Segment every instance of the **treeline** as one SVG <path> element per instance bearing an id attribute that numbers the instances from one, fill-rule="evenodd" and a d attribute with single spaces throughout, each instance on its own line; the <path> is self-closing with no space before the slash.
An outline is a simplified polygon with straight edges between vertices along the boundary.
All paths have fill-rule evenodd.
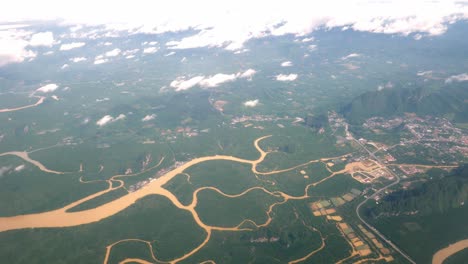
<path id="1" fill-rule="evenodd" d="M 468 176 L 468 164 L 453 170 L 450 174 L 424 183 L 412 189 L 396 191 L 386 196 L 376 205 L 366 210 L 366 215 L 373 217 L 383 214 L 388 214 L 392 215 L 402 213 L 417 212 L 424 215 L 435 213 L 443 213 L 453 208 L 458 208 L 464 206 L 468 206 Z"/>

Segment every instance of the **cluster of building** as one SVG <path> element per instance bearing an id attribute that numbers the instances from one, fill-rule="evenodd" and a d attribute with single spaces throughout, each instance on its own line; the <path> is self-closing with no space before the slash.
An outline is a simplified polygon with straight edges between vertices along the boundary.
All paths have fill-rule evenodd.
<path id="1" fill-rule="evenodd" d="M 195 137 L 199 135 L 199 130 L 195 128 L 187 127 L 177 127 L 174 129 L 164 129 L 160 131 L 160 135 L 169 141 L 174 140 L 175 140 L 179 137 Z"/>
<path id="2" fill-rule="evenodd" d="M 344 128 L 348 125 L 346 121 L 343 117 L 339 115 L 334 111 L 329 111 L 328 114 L 328 121 L 329 125 L 334 133 L 336 133 L 338 129 L 343 128 Z"/>
<path id="3" fill-rule="evenodd" d="M 397 167 L 407 175 L 411 175 L 424 172 L 425 171 L 421 169 L 416 167 L 417 166 L 403 166 L 401 165 Z"/>
<path id="4" fill-rule="evenodd" d="M 128 187 L 127 189 L 129 192 L 133 192 L 141 188 L 155 180 L 164 175 L 170 171 L 175 169 L 178 167 L 179 167 L 186 163 L 185 162 L 177 161 L 171 166 L 167 168 L 162 169 L 157 172 L 155 176 L 149 178 L 138 182 Z"/>
<path id="5" fill-rule="evenodd" d="M 250 122 L 265 122 L 265 121 L 269 122 L 287 119 L 290 117 L 287 117 L 287 116 L 283 118 L 277 117 L 270 115 L 254 115 L 248 116 L 242 115 L 244 116 L 236 117 L 232 118 L 231 123 L 231 125 L 234 125 L 239 123 Z"/>
<path id="6" fill-rule="evenodd" d="M 395 128 L 401 125 L 406 119 L 401 118 L 403 117 L 399 117 L 392 119 L 386 119 L 382 117 L 373 117 L 368 119 L 363 123 L 363 127 L 366 128 L 370 129 L 376 131 L 374 130 L 382 129 L 387 130 Z"/>
<path id="7" fill-rule="evenodd" d="M 250 239 L 250 243 L 270 243 L 279 241 L 279 237 L 273 237 L 269 238 L 265 237 L 262 237 L 258 238 L 255 239 L 253 238 Z"/>
<path id="8" fill-rule="evenodd" d="M 363 125 L 363 127 L 373 130 L 375 132 L 379 132 L 379 130 L 389 130 L 399 126 L 401 126 L 406 133 L 398 144 L 402 146 L 414 145 L 418 144 L 424 147 L 436 149 L 440 152 L 441 155 L 446 154 L 468 156 L 468 135 L 465 134 L 462 129 L 455 127 L 448 119 L 444 118 L 429 116 L 419 117 L 414 114 L 407 114 L 403 117 L 399 117 L 391 119 L 385 119 L 381 117 L 375 117 L 367 119 Z M 387 161 L 392 162 L 392 157 Z"/>
<path id="9" fill-rule="evenodd" d="M 63 138 L 59 144 L 60 145 L 78 145 L 83 143 L 83 140 L 81 138 L 77 138 L 77 139 L 73 137 L 69 136 L 71 137 L 67 137 Z"/>
<path id="10" fill-rule="evenodd" d="M 150 154 L 146 154 L 145 158 L 141 163 L 141 169 L 142 171 L 146 169 L 151 161 L 152 161 L 152 155 Z"/>
<path id="11" fill-rule="evenodd" d="M 428 116 L 422 118 L 412 114 L 406 114 L 404 118 L 400 117 L 389 119 L 385 119 L 381 117 L 374 117 L 366 120 L 362 127 L 368 128 L 373 130 L 378 129 L 391 129 L 401 125 L 414 137 L 406 142 L 404 143 L 409 143 L 418 141 L 441 142 L 446 142 L 459 143 L 463 145 L 468 145 L 468 136 L 464 135 L 463 131 L 455 126 L 447 119 L 443 118 Z"/>
<path id="12" fill-rule="evenodd" d="M 218 111 L 222 113 L 224 112 L 224 106 L 229 102 L 222 100 L 218 100 L 212 103 L 212 104 L 214 108 Z"/>
<path id="13" fill-rule="evenodd" d="M 391 163 L 396 161 L 396 158 L 392 155 L 387 153 L 387 154 L 384 155 L 384 163 Z"/>

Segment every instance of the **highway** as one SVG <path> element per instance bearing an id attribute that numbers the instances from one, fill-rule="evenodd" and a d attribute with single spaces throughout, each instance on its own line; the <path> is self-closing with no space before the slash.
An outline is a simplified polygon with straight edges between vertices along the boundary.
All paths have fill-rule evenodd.
<path id="1" fill-rule="evenodd" d="M 397 252 L 399 253 L 411 263 L 416 264 L 414 260 L 395 245 L 392 241 L 388 239 L 383 235 L 374 227 L 364 220 L 360 214 L 360 208 L 368 201 L 375 198 L 375 197 L 389 188 L 396 185 L 400 182 L 400 177 L 393 172 L 389 169 L 386 170 L 397 180 L 393 182 L 380 189 L 360 203 L 356 208 L 356 214 L 361 222 L 375 233 L 379 237 L 389 245 Z M 374 156 L 376 155 L 370 151 L 360 142 L 353 137 L 353 140 L 369 153 L 369 155 L 374 159 L 381 165 L 383 164 L 378 157 Z"/>

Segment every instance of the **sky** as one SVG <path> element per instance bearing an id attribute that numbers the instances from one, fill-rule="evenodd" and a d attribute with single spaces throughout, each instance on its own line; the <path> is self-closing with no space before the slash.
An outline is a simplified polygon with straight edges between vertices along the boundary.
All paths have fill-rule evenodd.
<path id="1" fill-rule="evenodd" d="M 12 29 L 11 22 L 31 24 L 31 21 L 49 21 L 54 20 L 65 25 L 104 25 L 109 31 L 131 33 L 148 33 L 153 34 L 193 29 L 197 31 L 195 35 L 165 44 L 174 50 L 201 47 L 221 47 L 227 50 L 240 51 L 249 39 L 272 35 L 279 36 L 289 34 L 305 36 L 319 28 L 338 28 L 389 34 L 398 34 L 419 39 L 424 37 L 441 35 L 446 31 L 449 24 L 468 18 L 468 0 L 462 1 L 445 0 L 441 1 L 401 0 L 388 1 L 384 0 L 368 0 L 364 1 L 350 0 L 305 1 L 301 0 L 275 1 L 263 1 L 241 0 L 232 1 L 216 0 L 182 0 L 160 1 L 138 0 L 115 0 L 111 1 L 81 0 L 62 1 L 52 0 L 17 0 L 4 2 L 0 11 L 0 66 L 7 61 L 22 61 L 35 55 L 27 47 L 54 45 L 60 42 L 51 32 L 31 32 L 20 28 Z M 13 59 L 4 60 L 9 54 L 13 54 Z"/>

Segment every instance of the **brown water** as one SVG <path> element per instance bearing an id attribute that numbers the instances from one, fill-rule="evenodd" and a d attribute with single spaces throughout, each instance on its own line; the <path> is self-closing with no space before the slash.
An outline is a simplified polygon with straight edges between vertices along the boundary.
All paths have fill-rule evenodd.
<path id="1" fill-rule="evenodd" d="M 191 204 L 186 206 L 181 203 L 174 194 L 162 187 L 180 173 L 185 175 L 184 171 L 190 167 L 203 162 L 218 160 L 225 160 L 252 165 L 252 173 L 263 175 L 269 175 L 293 170 L 315 162 L 323 162 L 337 157 L 314 160 L 286 169 L 268 172 L 257 172 L 256 166 L 264 160 L 268 153 L 262 150 L 258 145 L 260 141 L 271 136 L 265 136 L 254 141 L 254 146 L 260 154 L 258 160 L 248 160 L 232 156 L 218 155 L 196 158 L 191 160 L 149 183 L 136 191 L 94 208 L 75 212 L 68 212 L 69 209 L 116 189 L 123 187 L 123 181 L 115 178 L 132 175 L 117 175 L 108 180 L 108 188 L 104 190 L 88 196 L 58 209 L 40 213 L 7 217 L 0 217 L 0 232 L 29 228 L 50 228 L 69 227 L 93 223 L 117 214 L 130 206 L 143 197 L 156 194 L 167 198 L 178 208 L 190 212 L 195 222 L 207 233 L 203 242 L 195 248 L 180 257 L 167 262 L 176 263 L 189 257 L 205 246 L 210 239 L 212 230 L 223 231 L 234 231 L 251 230 L 241 227 L 245 222 L 249 222 L 258 227 L 268 226 L 272 220 L 271 213 L 274 207 L 291 199 L 296 200 L 309 198 L 307 191 L 310 186 L 314 186 L 338 174 L 346 172 L 352 166 L 347 166 L 343 170 L 331 173 L 331 175 L 317 182 L 307 185 L 302 196 L 292 196 L 279 191 L 271 192 L 262 187 L 253 187 L 239 194 L 231 195 L 226 194 L 214 187 L 202 187 L 195 190 Z M 234 198 L 239 197 L 253 190 L 261 190 L 273 196 L 281 197 L 282 201 L 271 204 L 266 213 L 268 218 L 266 222 L 260 224 L 248 219 L 234 227 L 223 227 L 209 226 L 202 222 L 195 208 L 198 202 L 197 193 L 209 189 L 227 197 Z M 48 169 L 39 162 L 31 159 L 26 152 L 7 152 L 0 155 L 15 155 L 33 164 L 43 171 L 52 173 L 63 174 L 59 172 Z M 149 248 L 153 253 L 151 242 L 135 239 L 125 239 L 115 242 L 107 247 L 104 263 L 107 263 L 112 247 L 119 243 L 129 241 L 139 241 L 148 244 Z M 325 244 L 323 240 L 320 248 L 313 251 L 299 260 L 290 262 L 295 263 L 306 259 L 323 248 Z M 138 259 L 125 259 L 122 263 L 134 262 L 147 263 L 147 261 Z M 112 181 L 120 182 L 119 186 L 112 187 Z M 153 254 L 154 261 L 161 261 L 156 259 Z"/>
<path id="2" fill-rule="evenodd" d="M 449 246 L 439 250 L 433 255 L 432 264 L 441 264 L 449 257 L 454 254 L 467 248 L 468 248 L 468 239 L 464 239 L 466 240 L 462 240 L 450 245 Z"/>

